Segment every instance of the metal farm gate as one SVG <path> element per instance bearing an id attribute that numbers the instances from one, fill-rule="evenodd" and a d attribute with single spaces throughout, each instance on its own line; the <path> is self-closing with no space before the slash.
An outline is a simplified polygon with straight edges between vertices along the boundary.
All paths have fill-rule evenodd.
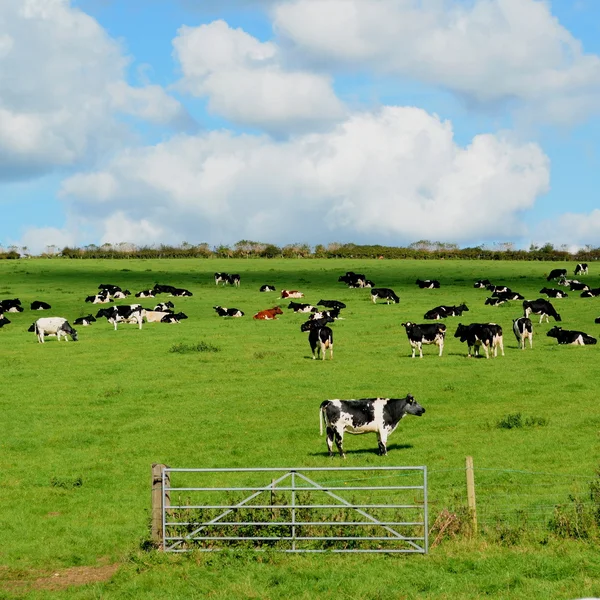
<path id="1" fill-rule="evenodd" d="M 178 469 L 155 464 L 156 500 L 160 491 L 160 505 L 156 510 L 156 517 L 161 517 L 159 539 L 165 552 L 212 551 L 227 548 L 241 548 L 290 552 L 357 552 L 428 553 L 427 470 L 426 466 L 408 467 L 363 467 L 220 469 Z"/>

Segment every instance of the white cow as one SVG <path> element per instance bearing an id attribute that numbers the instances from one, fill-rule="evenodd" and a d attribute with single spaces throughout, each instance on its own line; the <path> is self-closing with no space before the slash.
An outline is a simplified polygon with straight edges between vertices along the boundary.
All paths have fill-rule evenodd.
<path id="1" fill-rule="evenodd" d="M 73 341 L 78 341 L 78 338 L 76 330 L 72 328 L 66 319 L 61 317 L 50 317 L 46 318 L 40 318 L 34 323 L 32 327 L 38 338 L 38 343 L 44 343 L 44 335 L 56 335 L 58 342 L 63 336 L 67 342 L 69 334 Z"/>

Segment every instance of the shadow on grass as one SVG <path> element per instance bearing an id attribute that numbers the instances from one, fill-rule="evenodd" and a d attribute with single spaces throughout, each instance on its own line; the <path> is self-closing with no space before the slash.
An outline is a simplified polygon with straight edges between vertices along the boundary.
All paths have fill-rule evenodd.
<path id="1" fill-rule="evenodd" d="M 345 455 L 375 454 L 378 454 L 377 446 L 373 448 L 355 449 L 355 450 L 344 448 Z M 389 444 L 387 447 L 388 452 L 395 450 L 399 450 L 412 449 L 414 446 L 411 444 Z M 323 452 L 319 452 L 309 453 L 309 456 L 321 456 L 328 457 L 329 455 L 327 450 Z M 339 456 L 336 448 L 334 448 L 334 456 Z"/>

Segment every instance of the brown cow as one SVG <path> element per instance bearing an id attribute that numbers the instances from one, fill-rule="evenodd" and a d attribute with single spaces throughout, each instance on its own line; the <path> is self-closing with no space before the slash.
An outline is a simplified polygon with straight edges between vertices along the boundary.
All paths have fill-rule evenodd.
<path id="1" fill-rule="evenodd" d="M 305 297 L 303 293 L 296 290 L 282 290 L 281 293 L 281 299 L 290 298 L 296 299 Z"/>
<path id="2" fill-rule="evenodd" d="M 252 317 L 257 320 L 273 320 L 277 319 L 277 315 L 283 314 L 283 312 L 280 308 L 276 306 L 271 309 L 264 310 L 259 312 Z"/>

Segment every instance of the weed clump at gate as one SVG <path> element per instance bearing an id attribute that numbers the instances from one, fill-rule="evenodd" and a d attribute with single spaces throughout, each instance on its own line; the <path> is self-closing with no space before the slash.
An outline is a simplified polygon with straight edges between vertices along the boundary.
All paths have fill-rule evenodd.
<path id="1" fill-rule="evenodd" d="M 212 344 L 202 341 L 194 344 L 189 344 L 181 343 L 173 345 L 169 350 L 170 353 L 186 354 L 190 353 L 213 352 L 213 353 L 221 351 L 221 348 Z"/>
<path id="2" fill-rule="evenodd" d="M 496 422 L 496 428 L 503 429 L 511 429 L 527 427 L 542 427 L 548 425 L 549 422 L 547 418 L 534 416 L 523 418 L 522 413 L 509 413 Z"/>

